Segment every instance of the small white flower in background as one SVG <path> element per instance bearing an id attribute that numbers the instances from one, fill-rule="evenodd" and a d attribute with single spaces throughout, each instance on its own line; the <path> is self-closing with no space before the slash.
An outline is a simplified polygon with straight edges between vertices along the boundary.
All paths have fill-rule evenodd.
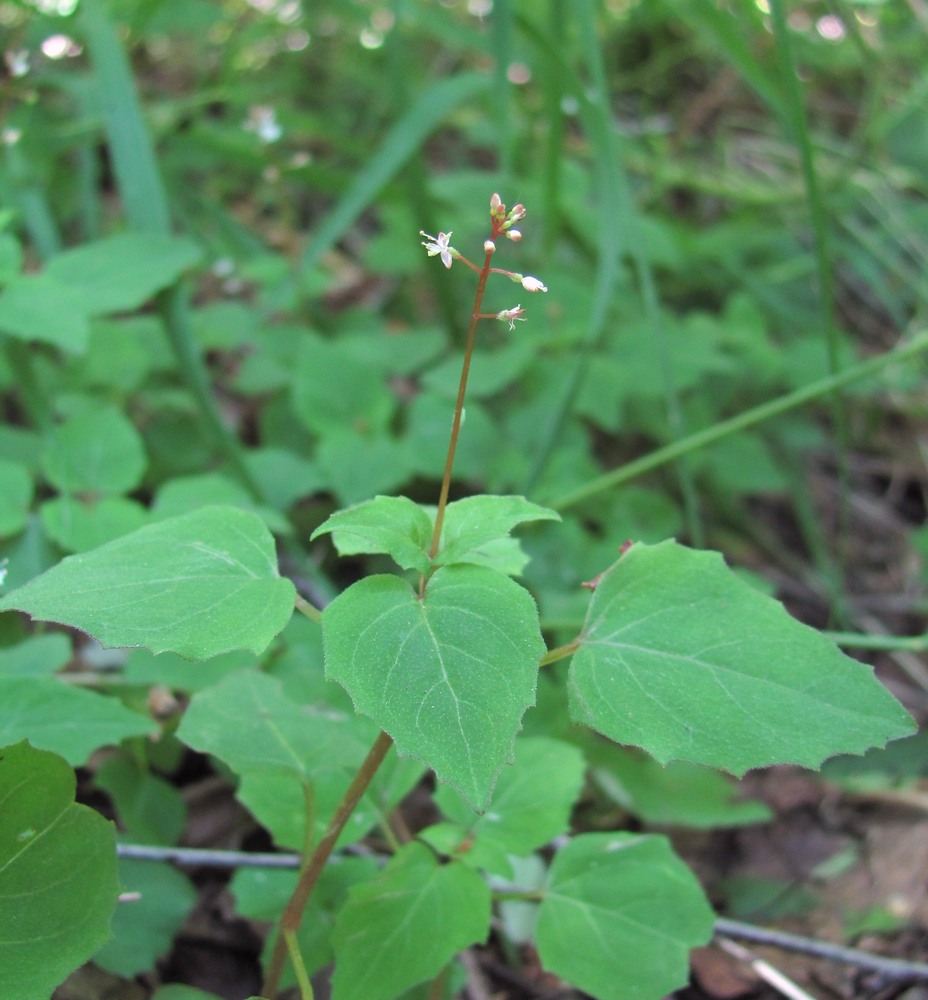
<path id="1" fill-rule="evenodd" d="M 21 50 L 17 51 L 7 51 L 4 55 L 9 72 L 12 77 L 21 77 L 27 74 L 29 70 L 29 54 L 27 50 Z"/>
<path id="2" fill-rule="evenodd" d="M 254 132 L 262 143 L 273 143 L 282 137 L 282 128 L 277 120 L 274 108 L 269 106 L 252 106 L 243 127 L 248 131 Z"/>
<path id="3" fill-rule="evenodd" d="M 542 283 L 539 279 L 531 276 L 522 276 L 521 281 L 522 286 L 526 291 L 533 292 L 541 291 L 543 292 L 547 292 L 547 286 Z"/>
<path id="4" fill-rule="evenodd" d="M 454 249 L 449 245 L 452 232 L 444 233 L 439 231 L 438 238 L 434 237 L 420 230 L 420 235 L 426 237 L 427 242 L 423 242 L 422 245 L 427 251 L 429 257 L 439 255 L 441 260 L 445 267 L 450 269 L 455 253 Z"/>
<path id="5" fill-rule="evenodd" d="M 510 330 L 514 330 L 514 325 L 516 321 L 525 321 L 524 312 L 520 304 L 512 309 L 503 310 L 498 313 L 496 317 L 499 321 L 508 322 Z"/>

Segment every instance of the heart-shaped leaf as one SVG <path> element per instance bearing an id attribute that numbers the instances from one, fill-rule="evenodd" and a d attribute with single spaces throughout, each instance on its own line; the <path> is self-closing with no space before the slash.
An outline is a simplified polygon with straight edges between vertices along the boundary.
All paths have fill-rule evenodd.
<path id="1" fill-rule="evenodd" d="M 526 709 L 533 703 L 539 658 L 544 652 L 535 605 L 529 594 L 510 579 L 484 567 L 463 565 L 443 568 L 432 576 L 423 600 L 401 578 L 383 575 L 369 577 L 352 586 L 327 607 L 322 617 L 327 676 L 341 684 L 351 696 L 358 711 L 372 719 L 393 738 L 399 752 L 423 760 L 443 780 L 455 786 L 475 810 L 484 809 L 501 766 L 512 759 L 514 739 Z"/>
<path id="2" fill-rule="evenodd" d="M 457 952 L 487 938 L 490 918 L 490 892 L 485 880 L 471 869 L 454 862 L 443 865 L 427 847 L 414 841 L 398 852 L 376 880 L 353 887 L 337 919 L 334 941 L 336 959 L 332 1000 L 392 1000 L 417 983 L 436 977 Z"/>
<path id="3" fill-rule="evenodd" d="M 719 554 L 693 551 L 670 541 L 653 546 L 635 545 L 599 580 L 570 670 L 571 715 L 619 743 L 641 746 L 661 762 L 677 759 L 710 765 L 739 775 L 750 768 L 789 762 L 815 769 L 829 754 L 859 752 L 910 732 L 913 724 L 905 711 L 875 679 L 871 668 L 845 656 L 824 636 L 790 617 L 780 603 L 759 593 L 728 570 Z"/>
<path id="4" fill-rule="evenodd" d="M 56 754 L 34 749 L 24 742 L 0 749 L 0 996 L 28 1000 L 46 1000 L 57 985 L 106 942 L 119 891 L 115 847 L 115 827 L 94 811 L 74 802 L 75 778 L 72 768 Z"/>
<path id="5" fill-rule="evenodd" d="M 544 967 L 600 1000 L 658 1000 L 687 982 L 688 951 L 709 941 L 715 919 L 694 875 L 674 853 L 665 837 L 607 833 L 579 835 L 555 854 L 537 923 L 536 942 Z"/>
<path id="6" fill-rule="evenodd" d="M 260 654 L 287 623 L 292 614 L 296 590 L 290 581 L 279 577 L 273 539 L 256 514 L 232 507 L 209 507 L 142 528 L 90 552 L 72 556 L 0 600 L 0 610 L 19 609 L 38 619 L 59 622 L 81 629 L 109 647 L 144 645 L 154 652 L 173 651 L 191 659 L 203 659 L 243 647 Z"/>

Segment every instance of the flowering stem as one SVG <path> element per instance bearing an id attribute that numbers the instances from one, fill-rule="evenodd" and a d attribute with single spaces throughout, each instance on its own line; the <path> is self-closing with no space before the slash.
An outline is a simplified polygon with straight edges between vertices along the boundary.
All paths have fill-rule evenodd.
<path id="1" fill-rule="evenodd" d="M 471 360 L 476 338 L 476 330 L 481 315 L 480 310 L 488 277 L 491 271 L 490 263 L 492 258 L 493 250 L 489 249 L 486 253 L 476 290 L 470 323 L 467 334 L 465 350 L 451 433 L 429 554 L 430 559 L 434 559 L 439 549 L 445 509 L 447 505 L 455 454 L 461 426 L 465 394 Z"/>

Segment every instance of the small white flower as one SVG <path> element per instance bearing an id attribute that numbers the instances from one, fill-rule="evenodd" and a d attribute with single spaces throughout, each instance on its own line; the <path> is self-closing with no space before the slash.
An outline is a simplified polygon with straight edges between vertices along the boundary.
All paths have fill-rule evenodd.
<path id="1" fill-rule="evenodd" d="M 547 286 L 542 283 L 539 279 L 531 276 L 523 276 L 521 280 L 521 284 L 526 291 L 533 292 L 541 291 L 543 292 L 547 292 Z"/>
<path id="2" fill-rule="evenodd" d="M 483 246 L 485 253 L 492 253 L 496 251 L 495 243 L 491 240 L 486 240 Z"/>
<path id="3" fill-rule="evenodd" d="M 510 330 L 514 330 L 514 325 L 516 321 L 525 321 L 524 312 L 520 304 L 512 309 L 503 310 L 498 313 L 496 317 L 499 321 L 508 322 Z"/>
<path id="4" fill-rule="evenodd" d="M 450 269 L 456 251 L 449 245 L 452 232 L 444 233 L 439 231 L 438 238 L 434 237 L 420 230 L 420 235 L 424 236 L 428 242 L 423 242 L 422 245 L 427 251 L 429 257 L 439 255 L 444 266 Z"/>

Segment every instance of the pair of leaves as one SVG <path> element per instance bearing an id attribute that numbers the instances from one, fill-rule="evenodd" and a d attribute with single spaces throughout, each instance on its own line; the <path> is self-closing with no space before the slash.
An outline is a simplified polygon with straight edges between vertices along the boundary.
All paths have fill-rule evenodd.
<path id="1" fill-rule="evenodd" d="M 509 555 L 509 547 L 517 544 L 508 538 L 509 532 L 520 523 L 541 520 L 560 520 L 558 513 L 517 496 L 493 496 L 483 495 L 452 502 L 446 506 L 440 547 L 434 559 L 428 554 L 434 526 L 434 514 L 407 498 L 381 496 L 335 513 L 314 531 L 312 539 L 331 532 L 340 555 L 388 553 L 401 568 L 427 574 L 435 567 L 463 562 L 499 567 L 500 559 Z"/>
<path id="2" fill-rule="evenodd" d="M 537 944 L 544 967 L 602 1000 L 654 1000 L 686 982 L 688 952 L 711 937 L 714 915 L 691 872 L 673 853 L 665 837 L 622 834 L 589 834 L 578 836 L 555 855 L 538 911 Z M 403 848 L 376 879 L 354 886 L 336 921 L 333 1000 L 391 1000 L 407 989 L 438 974 L 459 950 L 485 940 L 489 929 L 491 892 L 475 870 L 456 861 L 443 864 L 423 844 L 413 843 Z"/>
<path id="3" fill-rule="evenodd" d="M 332 532 L 341 553 L 388 553 L 403 568 L 431 575 L 421 595 L 399 576 L 371 576 L 350 587 L 326 608 L 323 617 L 327 677 L 339 682 L 350 694 L 357 710 L 370 718 L 392 737 L 399 752 L 425 761 L 443 781 L 451 782 L 475 810 L 485 809 L 501 766 L 512 759 L 513 741 L 525 711 L 534 701 L 538 662 L 544 651 L 536 608 L 530 595 L 501 571 L 500 542 L 507 543 L 509 530 L 524 521 L 557 518 L 556 514 L 518 497 L 476 496 L 447 505 L 441 544 L 433 560 L 429 554 L 434 521 L 424 509 L 407 498 L 381 497 L 333 515 L 313 535 Z"/>

